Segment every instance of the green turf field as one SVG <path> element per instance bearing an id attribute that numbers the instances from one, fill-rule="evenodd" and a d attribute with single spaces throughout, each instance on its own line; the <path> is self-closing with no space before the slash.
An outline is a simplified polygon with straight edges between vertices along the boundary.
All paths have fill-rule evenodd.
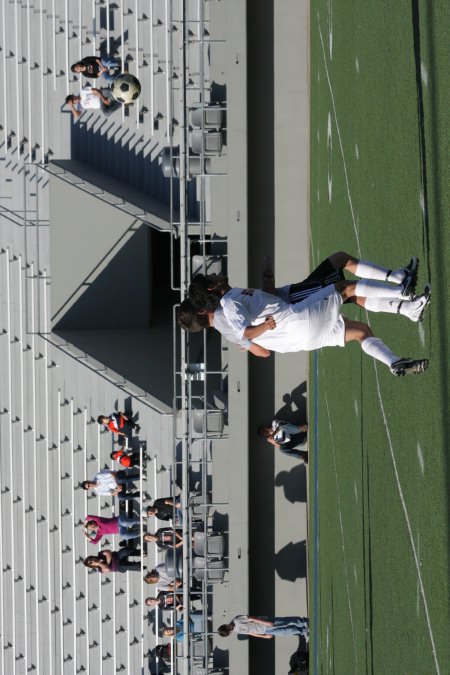
<path id="1" fill-rule="evenodd" d="M 310 485 L 310 611 L 312 624 L 311 659 L 317 673 L 396 675 L 450 674 L 449 494 L 448 299 L 450 156 L 450 3 L 446 0 L 405 1 L 401 0 L 318 0 L 311 2 L 311 250 L 312 266 L 338 249 L 393 268 L 407 263 L 413 253 L 420 258 L 419 289 L 430 279 L 434 298 L 422 325 L 394 315 L 369 314 L 372 329 L 396 354 L 430 358 L 430 370 L 424 375 L 400 379 L 392 376 L 386 367 L 363 354 L 358 345 L 322 350 L 317 356 L 317 388 L 314 384 L 314 358 L 311 362 L 311 433 L 314 419 L 314 399 L 317 394 L 317 434 L 310 433 L 310 448 L 317 442 L 317 465 L 311 452 Z M 367 320 L 365 311 L 344 308 L 346 316 Z M 318 534 L 318 556 L 312 542 Z M 314 517 L 316 506 L 318 521 L 317 532 Z M 317 478 L 318 500 L 314 487 Z"/>

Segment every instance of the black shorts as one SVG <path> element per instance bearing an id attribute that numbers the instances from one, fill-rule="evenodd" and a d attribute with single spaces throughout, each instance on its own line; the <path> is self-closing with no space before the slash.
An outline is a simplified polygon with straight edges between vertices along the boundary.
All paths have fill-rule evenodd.
<path id="1" fill-rule="evenodd" d="M 328 285 L 336 283 L 345 279 L 342 269 L 336 270 L 328 258 L 319 264 L 304 281 L 291 285 L 289 289 L 289 300 L 290 304 L 295 304 L 302 301 L 313 293 Z"/>

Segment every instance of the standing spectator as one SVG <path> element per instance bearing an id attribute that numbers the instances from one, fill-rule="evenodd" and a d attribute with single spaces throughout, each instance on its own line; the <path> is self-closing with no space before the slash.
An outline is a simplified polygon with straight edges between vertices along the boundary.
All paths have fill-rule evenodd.
<path id="1" fill-rule="evenodd" d="M 90 542 L 94 544 L 99 542 L 104 535 L 111 534 L 118 534 L 126 540 L 140 537 L 140 528 L 139 526 L 140 520 L 138 516 L 129 517 L 125 513 L 115 517 L 109 518 L 91 515 L 86 516 L 84 529 L 84 533 Z"/>
<path id="2" fill-rule="evenodd" d="M 120 471 L 116 472 L 106 469 L 97 473 L 93 480 L 86 480 L 81 483 L 82 490 L 93 490 L 99 496 L 117 496 L 121 500 L 131 500 L 139 497 L 140 493 L 138 491 L 129 493 L 126 492 L 127 488 L 133 485 L 133 481 L 139 476 L 139 472 L 128 475 L 125 471 Z"/>
<path id="3" fill-rule="evenodd" d="M 84 565 L 91 569 L 95 569 L 100 573 L 106 574 L 116 572 L 141 571 L 141 561 L 130 561 L 128 557 L 135 556 L 140 556 L 140 551 L 133 548 L 126 548 L 116 551 L 111 551 L 107 549 L 103 550 L 96 556 L 88 556 L 84 561 Z"/>
<path id="4" fill-rule="evenodd" d="M 270 426 L 262 426 L 258 428 L 258 434 L 282 452 L 287 455 L 304 459 L 307 464 L 307 453 L 303 451 L 299 451 L 297 447 L 306 444 L 308 424 L 298 425 L 280 420 L 274 419 Z"/>
<path id="5" fill-rule="evenodd" d="M 108 81 L 112 81 L 118 77 L 121 73 L 120 68 L 120 64 L 112 57 L 104 56 L 100 58 L 93 56 L 87 56 L 72 65 L 70 70 L 74 73 L 78 73 L 88 78 L 95 78 L 102 77 Z M 111 74 L 109 69 L 114 69 L 114 72 Z"/>
<path id="6" fill-rule="evenodd" d="M 80 94 L 76 95 L 70 94 L 66 97 L 65 102 L 69 107 L 75 120 L 79 119 L 84 111 L 89 109 L 94 110 L 100 110 L 107 116 L 111 114 L 118 106 L 119 104 L 111 98 L 108 90 L 105 95 L 101 89 L 94 88 L 87 86 L 80 89 Z"/>
<path id="7" fill-rule="evenodd" d="M 261 617 L 254 617 L 246 615 L 237 615 L 230 623 L 221 625 L 218 629 L 218 633 L 223 637 L 227 637 L 232 633 L 248 635 L 259 638 L 270 639 L 275 636 L 292 635 L 301 635 L 309 642 L 309 622 L 308 618 L 296 617 L 276 617 L 271 620 Z"/>
<path id="8" fill-rule="evenodd" d="M 101 414 L 98 416 L 97 421 L 99 425 L 103 425 L 114 434 L 121 436 L 126 437 L 125 427 L 130 428 L 138 433 L 140 430 L 140 426 L 132 420 L 133 412 L 126 413 L 120 412 L 113 412 L 108 416 Z"/>
<path id="9" fill-rule="evenodd" d="M 156 543 L 158 550 L 161 551 L 174 548 L 176 549 L 183 546 L 183 538 L 178 530 L 170 528 L 159 528 L 155 534 L 145 533 L 143 538 L 145 542 L 152 543 Z M 174 544 L 174 535 L 176 543 Z"/>

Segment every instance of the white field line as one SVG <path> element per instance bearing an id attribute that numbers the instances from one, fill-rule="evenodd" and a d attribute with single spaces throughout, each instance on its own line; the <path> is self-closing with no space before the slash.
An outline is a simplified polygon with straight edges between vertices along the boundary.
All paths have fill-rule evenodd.
<path id="1" fill-rule="evenodd" d="M 333 114 L 335 122 L 343 163 L 347 194 L 351 213 L 353 226 L 357 244 L 358 257 L 361 258 L 361 250 L 358 231 L 354 211 L 352 199 L 349 186 L 349 182 L 343 146 L 338 122 L 334 97 L 334 93 L 332 88 L 327 63 L 323 38 L 320 23 L 319 13 L 317 13 L 319 31 L 323 55 L 324 61 L 324 65 L 333 108 Z"/>
<path id="2" fill-rule="evenodd" d="M 400 481 L 393 445 L 381 394 L 380 386 L 377 367 L 377 363 L 374 359 L 375 376 L 377 388 L 377 392 L 381 410 L 395 476 L 400 499 L 410 540 L 412 550 L 417 573 L 418 581 L 422 598 L 432 650 L 437 675 L 440 675 L 440 671 L 433 634 L 428 606 L 420 566 L 420 562 L 416 549 L 411 525 Z M 327 65 L 325 51 L 320 23 L 320 16 L 317 12 L 318 24 L 328 84 L 333 106 L 333 110 L 339 141 L 346 183 L 347 192 L 354 230 L 357 243 L 358 257 L 361 257 L 358 229 L 354 214 L 353 205 L 349 185 L 348 175 L 345 157 L 340 132 L 332 88 Z"/>
<path id="3" fill-rule="evenodd" d="M 352 634 L 353 645 L 355 661 L 355 673 L 359 672 L 357 668 L 358 663 L 356 639 L 351 602 L 347 566 L 347 559 L 344 538 L 344 531 L 342 515 L 340 494 L 339 487 L 339 483 L 337 475 L 337 469 L 333 431 L 330 415 L 327 395 L 325 390 L 325 400 L 327 412 L 333 456 L 334 471 L 338 504 L 338 510 L 342 545 L 342 549 L 344 561 L 344 567 L 346 583 L 348 606 L 349 611 Z M 325 373 L 323 373 L 324 377 L 325 379 Z"/>

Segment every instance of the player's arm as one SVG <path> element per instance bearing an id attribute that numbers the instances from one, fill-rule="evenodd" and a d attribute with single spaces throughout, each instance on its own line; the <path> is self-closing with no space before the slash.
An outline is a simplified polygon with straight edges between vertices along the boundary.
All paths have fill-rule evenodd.
<path id="1" fill-rule="evenodd" d="M 249 352 L 255 356 L 265 358 L 270 356 L 271 352 L 265 348 L 255 343 L 252 343 L 250 347 L 248 349 Z"/>
<path id="2" fill-rule="evenodd" d="M 262 323 L 255 326 L 247 326 L 244 331 L 243 337 L 250 340 L 253 340 L 260 336 L 269 330 L 272 330 L 276 328 L 276 323 L 274 318 L 269 315 Z"/>

